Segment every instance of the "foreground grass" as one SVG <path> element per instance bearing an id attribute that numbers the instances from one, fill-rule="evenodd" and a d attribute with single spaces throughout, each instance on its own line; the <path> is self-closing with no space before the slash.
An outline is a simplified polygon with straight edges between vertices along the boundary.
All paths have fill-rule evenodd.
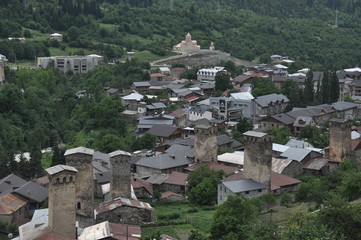
<path id="1" fill-rule="evenodd" d="M 188 202 L 174 202 L 170 203 L 162 203 L 154 205 L 154 213 L 157 219 L 157 226 L 142 227 L 142 236 L 150 236 L 158 232 L 162 234 L 166 234 L 179 239 L 183 236 L 188 235 L 191 230 L 196 230 L 204 232 L 208 232 L 210 229 L 213 216 L 215 212 L 215 207 L 209 207 L 199 206 L 192 204 Z"/>

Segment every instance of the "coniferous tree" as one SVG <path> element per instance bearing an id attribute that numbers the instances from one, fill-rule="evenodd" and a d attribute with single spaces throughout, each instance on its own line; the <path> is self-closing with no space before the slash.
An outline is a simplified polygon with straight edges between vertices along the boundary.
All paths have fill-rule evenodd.
<path id="1" fill-rule="evenodd" d="M 322 99 L 322 103 L 330 103 L 330 75 L 329 71 L 325 71 L 324 74 L 322 81 L 321 90 Z"/>
<path id="2" fill-rule="evenodd" d="M 332 72 L 331 74 L 330 81 L 330 94 L 331 102 L 337 102 L 339 98 L 339 93 L 340 93 L 338 77 L 337 78 L 336 72 Z"/>
<path id="3" fill-rule="evenodd" d="M 307 73 L 307 77 L 305 81 L 304 95 L 304 99 L 307 105 L 308 104 L 312 104 L 314 100 L 314 95 L 313 82 L 313 73 L 311 70 Z"/>

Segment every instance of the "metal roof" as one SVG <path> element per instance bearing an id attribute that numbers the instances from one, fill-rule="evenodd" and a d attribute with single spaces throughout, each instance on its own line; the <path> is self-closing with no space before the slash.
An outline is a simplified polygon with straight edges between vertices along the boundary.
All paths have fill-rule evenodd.
<path id="1" fill-rule="evenodd" d="M 185 186 L 187 185 L 187 181 L 188 175 L 187 173 L 176 172 L 172 172 L 167 179 L 162 182 L 166 184 L 178 185 Z"/>
<path id="2" fill-rule="evenodd" d="M 154 125 L 149 129 L 148 133 L 150 133 L 156 136 L 164 137 L 168 137 L 171 136 L 172 133 L 178 129 L 179 128 L 167 125 L 163 125 L 163 124 L 161 125 Z"/>
<path id="3" fill-rule="evenodd" d="M 300 162 L 312 151 L 308 149 L 304 149 L 291 147 L 281 154 L 282 157 L 285 157 L 291 160 L 295 160 L 299 162 Z"/>
<path id="4" fill-rule="evenodd" d="M 133 155 L 128 152 L 120 150 L 116 150 L 116 151 L 109 153 L 110 158 L 120 155 L 127 156 L 131 156 Z"/>
<path id="5" fill-rule="evenodd" d="M 224 185 L 234 193 L 238 193 L 243 192 L 257 190 L 261 189 L 265 189 L 269 188 L 265 185 L 255 181 L 251 179 L 240 179 L 242 180 L 229 181 L 220 183 Z"/>
<path id="6" fill-rule="evenodd" d="M 101 213 L 107 212 L 122 206 L 127 206 L 145 209 L 152 210 L 154 210 L 153 209 L 149 203 L 138 201 L 126 198 L 122 198 L 121 197 L 114 199 L 114 200 L 102 203 L 94 210 L 95 216 Z"/>
<path id="7" fill-rule="evenodd" d="M 24 197 L 37 202 L 40 203 L 44 201 L 48 196 L 48 189 L 40 185 L 30 181 L 29 182 L 14 191 L 14 192 Z"/>
<path id="8" fill-rule="evenodd" d="M 218 155 L 218 161 L 228 163 L 236 164 L 244 166 L 244 152 L 238 151 L 233 152 L 235 153 L 225 153 L 221 155 Z"/>
<path id="9" fill-rule="evenodd" d="M 289 159 L 277 158 L 272 158 L 272 171 L 277 173 L 282 174 L 283 170 L 293 161 Z"/>
<path id="10" fill-rule="evenodd" d="M 262 107 L 266 107 L 273 103 L 280 102 L 285 102 L 285 103 L 289 102 L 289 100 L 285 95 L 281 94 L 267 94 L 269 95 L 260 96 L 255 99 L 256 102 Z"/>
<path id="11" fill-rule="evenodd" d="M 133 82 L 133 84 L 137 87 L 146 87 L 150 86 L 150 83 L 147 81 L 143 82 Z"/>
<path id="12" fill-rule="evenodd" d="M 27 201 L 21 197 L 8 193 L 8 194 L 1 196 L 0 197 L 0 214 L 3 215 L 10 215 L 14 213 L 19 209 L 24 206 L 29 202 Z"/>
<path id="13" fill-rule="evenodd" d="M 243 134 L 243 135 L 253 137 L 260 137 L 258 138 L 263 137 L 269 134 L 266 133 L 253 131 L 248 131 L 244 133 Z"/>
<path id="14" fill-rule="evenodd" d="M 337 110 L 340 111 L 349 109 L 354 108 L 356 108 L 361 105 L 357 103 L 347 102 L 336 102 L 331 105 Z"/>
<path id="15" fill-rule="evenodd" d="M 64 171 L 68 171 L 77 172 L 79 171 L 75 168 L 71 166 L 65 165 L 58 165 L 45 169 L 49 175 L 53 175 L 60 172 Z"/>
<path id="16" fill-rule="evenodd" d="M 298 116 L 294 122 L 293 126 L 296 127 L 304 127 L 309 125 L 313 123 L 313 121 L 312 117 L 300 116 Z"/>
<path id="17" fill-rule="evenodd" d="M 34 214 L 31 221 L 19 227 L 19 236 L 21 240 L 32 240 L 39 236 L 40 236 L 46 233 L 50 232 L 50 230 L 48 226 L 48 209 L 42 209 L 40 210 L 35 210 Z M 74 226 L 75 228 L 75 224 L 74 222 Z"/>
<path id="18" fill-rule="evenodd" d="M 274 143 L 272 145 L 272 150 L 276 152 L 280 152 L 282 153 L 288 149 L 290 147 L 288 146 Z"/>
<path id="19" fill-rule="evenodd" d="M 70 149 L 65 152 L 64 156 L 80 153 L 84 154 L 93 155 L 95 150 L 91 149 L 84 147 L 79 147 L 71 149 Z"/>

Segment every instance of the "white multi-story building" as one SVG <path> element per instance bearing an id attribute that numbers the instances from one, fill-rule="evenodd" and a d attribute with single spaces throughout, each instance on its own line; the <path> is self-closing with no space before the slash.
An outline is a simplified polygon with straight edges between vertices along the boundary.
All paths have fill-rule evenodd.
<path id="1" fill-rule="evenodd" d="M 45 69 L 49 67 L 52 67 L 57 68 L 61 71 L 65 73 L 69 71 L 73 71 L 75 73 L 85 73 L 92 69 L 98 65 L 103 61 L 103 56 L 92 54 L 93 55 L 81 56 L 60 56 L 46 57 L 42 57 L 38 58 L 38 67 L 41 68 Z"/>
<path id="2" fill-rule="evenodd" d="M 215 68 L 201 69 L 197 72 L 197 80 L 204 81 L 215 81 L 216 74 L 221 71 L 225 72 L 227 71 L 223 68 L 225 67 L 213 67 Z"/>

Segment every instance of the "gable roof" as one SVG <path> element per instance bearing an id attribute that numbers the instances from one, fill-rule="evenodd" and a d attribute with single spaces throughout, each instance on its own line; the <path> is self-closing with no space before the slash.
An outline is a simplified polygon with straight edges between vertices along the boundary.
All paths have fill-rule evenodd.
<path id="1" fill-rule="evenodd" d="M 230 181 L 222 182 L 223 186 L 224 185 L 234 193 L 238 193 L 243 192 L 257 190 L 261 189 L 265 189 L 269 188 L 265 185 L 255 181 L 251 179 L 241 179 L 239 180 Z"/>
<path id="2" fill-rule="evenodd" d="M 167 125 L 160 124 L 158 125 L 153 125 L 148 131 L 148 133 L 150 133 L 156 136 L 163 137 L 170 137 L 173 133 L 175 131 L 179 128 L 176 127 Z"/>
<path id="3" fill-rule="evenodd" d="M 175 116 L 173 117 L 178 118 L 187 114 L 184 110 L 180 109 L 178 109 L 169 114 L 171 116 Z"/>
<path id="4" fill-rule="evenodd" d="M 269 118 L 273 118 L 273 119 L 286 125 L 290 125 L 294 123 L 295 118 L 292 117 L 287 114 L 282 113 L 280 114 L 273 115 Z M 267 121 L 268 118 L 265 119 L 261 121 Z"/>
<path id="5" fill-rule="evenodd" d="M 201 166 L 203 165 L 207 165 L 210 169 L 215 170 L 223 170 L 225 173 L 230 174 L 231 174 L 239 170 L 239 168 L 237 167 L 230 166 L 218 163 L 212 162 L 201 162 L 194 164 L 184 169 L 192 172 L 193 171 L 197 169 Z"/>
<path id="6" fill-rule="evenodd" d="M 300 162 L 312 151 L 308 149 L 304 149 L 291 147 L 281 154 L 282 157 L 285 157 L 291 160 L 294 160 Z"/>
<path id="7" fill-rule="evenodd" d="M 27 201 L 21 197 L 8 193 L 8 194 L 1 196 L 0 197 L 0 215 L 10 215 L 17 211 L 19 209 L 24 206 L 29 202 Z"/>
<path id="8" fill-rule="evenodd" d="M 207 111 L 209 111 L 210 107 L 207 105 L 199 105 L 191 107 L 190 106 L 189 112 L 194 112 L 199 114 L 203 114 Z"/>
<path id="9" fill-rule="evenodd" d="M 294 122 L 293 126 L 296 127 L 304 127 L 310 125 L 313 121 L 312 117 L 310 117 L 298 116 Z"/>
<path id="10" fill-rule="evenodd" d="M 151 84 L 147 81 L 142 81 L 138 82 L 133 82 L 133 85 L 137 87 L 149 87 L 150 85 Z"/>
<path id="11" fill-rule="evenodd" d="M 300 180 L 284 175 L 274 172 L 272 172 L 271 175 L 271 190 L 275 190 L 284 187 L 297 184 L 301 182 Z"/>
<path id="12" fill-rule="evenodd" d="M 347 109 L 356 108 L 359 106 L 360 106 L 360 104 L 351 102 L 336 102 L 331 105 L 338 111 L 347 110 Z"/>
<path id="13" fill-rule="evenodd" d="M 69 171 L 77 173 L 78 171 L 77 169 L 71 166 L 66 165 L 62 165 L 61 164 L 45 169 L 46 171 L 49 175 L 53 175 L 63 171 Z"/>
<path id="14" fill-rule="evenodd" d="M 150 168 L 159 169 L 161 170 L 166 169 L 183 166 L 189 165 L 191 162 L 190 158 L 194 156 L 194 149 L 190 147 L 176 144 L 175 144 L 170 147 L 172 148 L 167 149 L 165 153 L 152 157 L 141 158 L 136 164 L 138 166 L 148 167 Z"/>
<path id="15" fill-rule="evenodd" d="M 166 184 L 177 185 L 185 186 L 187 185 L 187 181 L 188 175 L 187 173 L 176 172 L 172 172 L 167 179 L 162 182 Z"/>
<path id="16" fill-rule="evenodd" d="M 40 203 L 47 199 L 48 195 L 48 189 L 40 185 L 30 181 L 28 182 L 19 188 L 14 191 L 14 193 L 21 195 L 21 196 Z"/>
<path id="17" fill-rule="evenodd" d="M 101 203 L 94 211 L 95 216 L 101 213 L 111 211 L 119 207 L 126 206 L 144 209 L 150 210 L 154 210 L 153 209 L 149 203 L 138 201 L 130 199 L 124 198 L 118 197 L 120 198 L 114 198 L 116 199 L 107 202 Z"/>
<path id="18" fill-rule="evenodd" d="M 266 107 L 273 103 L 280 102 L 285 102 L 285 103 L 289 102 L 289 100 L 285 95 L 281 94 L 267 94 L 269 95 L 260 96 L 255 99 L 256 103 L 262 107 Z"/>

